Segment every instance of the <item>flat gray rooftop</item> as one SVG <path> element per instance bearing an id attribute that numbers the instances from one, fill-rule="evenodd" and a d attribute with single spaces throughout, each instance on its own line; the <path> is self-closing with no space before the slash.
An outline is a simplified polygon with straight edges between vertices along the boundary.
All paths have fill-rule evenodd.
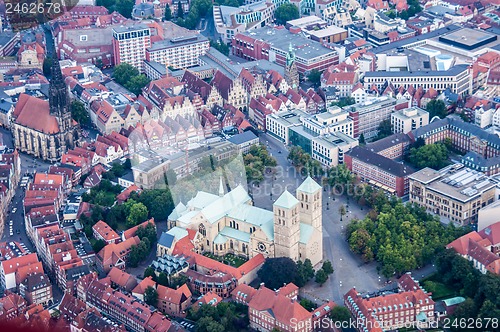
<path id="1" fill-rule="evenodd" d="M 469 28 L 465 28 L 460 30 L 452 32 L 441 37 L 442 40 L 447 40 L 468 46 L 473 46 L 480 43 L 487 41 L 495 36 L 493 34 L 474 29 Z"/>
<path id="2" fill-rule="evenodd" d="M 326 48 L 320 43 L 309 39 L 300 34 L 294 34 L 283 28 L 279 29 L 267 26 L 265 27 L 245 32 L 244 34 L 252 38 L 260 39 L 270 43 L 273 47 L 285 52 L 287 52 L 291 43 L 296 55 L 296 56 L 307 60 L 327 55 L 331 53 L 335 53 L 337 51 Z"/>

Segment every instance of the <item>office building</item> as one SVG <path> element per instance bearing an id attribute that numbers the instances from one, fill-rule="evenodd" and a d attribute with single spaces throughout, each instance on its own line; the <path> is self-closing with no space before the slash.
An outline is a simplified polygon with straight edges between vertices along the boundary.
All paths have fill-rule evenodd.
<path id="1" fill-rule="evenodd" d="M 455 164 L 440 170 L 434 170 L 430 168 L 425 168 L 409 176 L 410 190 L 410 202 L 417 204 L 425 208 L 429 211 L 460 225 L 464 225 L 477 222 L 478 211 L 496 200 L 496 183 L 482 173 L 469 169 L 460 164 Z"/>
<path id="2" fill-rule="evenodd" d="M 344 158 L 346 166 L 359 178 L 370 185 L 377 187 L 391 194 L 401 197 L 407 195 L 409 191 L 409 176 L 415 171 L 410 167 L 373 152 L 363 147 L 358 146 L 346 153 Z"/>
<path id="3" fill-rule="evenodd" d="M 378 127 L 381 121 L 390 119 L 391 113 L 395 111 L 396 99 L 387 96 L 383 96 L 371 100 L 349 106 L 345 108 L 350 111 L 350 116 L 354 122 L 354 128 L 353 137 L 359 137 L 362 133 L 366 140 L 376 136 L 378 133 Z"/>
<path id="4" fill-rule="evenodd" d="M 365 72 L 364 85 L 367 90 L 374 85 L 380 90 L 386 82 L 390 82 L 395 86 L 403 86 L 405 89 L 412 85 L 421 87 L 425 90 L 432 88 L 439 92 L 441 92 L 449 88 L 454 93 L 464 96 L 472 93 L 472 77 L 469 66 L 465 64 L 453 65 L 449 70 L 422 70 L 400 71 L 381 71 Z"/>

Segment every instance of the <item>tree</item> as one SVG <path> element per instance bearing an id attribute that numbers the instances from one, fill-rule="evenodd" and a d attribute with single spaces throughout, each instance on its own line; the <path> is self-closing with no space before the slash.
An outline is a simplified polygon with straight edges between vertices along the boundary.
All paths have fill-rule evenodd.
<path id="1" fill-rule="evenodd" d="M 131 65 L 127 63 L 122 63 L 114 67 L 113 72 L 113 77 L 116 82 L 121 85 L 124 86 L 130 79 L 131 78 L 139 75 L 139 71 L 134 67 Z"/>
<path id="2" fill-rule="evenodd" d="M 436 116 L 442 119 L 442 118 L 446 117 L 447 113 L 446 105 L 445 104 L 442 100 L 438 100 L 434 99 L 435 100 L 432 100 L 427 104 L 426 109 L 429 113 L 429 120 Z"/>
<path id="3" fill-rule="evenodd" d="M 299 287 L 301 287 L 305 286 L 308 281 L 312 278 L 314 277 L 314 270 L 311 262 L 310 259 L 306 259 L 304 262 L 300 261 L 296 262 L 297 268 L 297 275 L 295 279 L 294 278 L 293 283 Z"/>
<path id="4" fill-rule="evenodd" d="M 350 321 L 351 317 L 349 310 L 345 307 L 337 305 L 338 306 L 333 307 L 333 308 L 330 313 L 330 318 L 331 318 L 333 322 L 346 322 Z"/>
<path id="5" fill-rule="evenodd" d="M 160 273 L 158 277 L 158 281 L 157 279 L 158 284 L 165 286 L 168 286 L 169 284 L 168 276 L 165 273 L 161 272 Z"/>
<path id="6" fill-rule="evenodd" d="M 366 144 L 364 134 L 362 133 L 359 137 L 359 139 L 358 137 L 359 143 L 360 145 L 364 145 Z"/>
<path id="7" fill-rule="evenodd" d="M 154 244 L 156 242 L 157 238 L 156 227 L 152 224 L 148 224 L 144 227 L 140 226 L 137 230 L 136 235 L 140 238 L 138 239 L 143 240 L 145 238 L 147 238 L 150 244 L 150 246 Z"/>
<path id="8" fill-rule="evenodd" d="M 70 104 L 70 108 L 71 114 L 73 119 L 81 125 L 83 125 L 87 126 L 91 125 L 91 120 L 89 115 L 83 103 L 77 100 L 75 100 Z"/>
<path id="9" fill-rule="evenodd" d="M 317 305 L 313 302 L 307 299 L 304 298 L 300 300 L 300 305 L 306 309 L 306 310 L 310 312 L 317 308 Z"/>
<path id="10" fill-rule="evenodd" d="M 392 127 L 390 119 L 386 119 L 386 120 L 381 121 L 378 127 L 378 131 L 377 138 L 378 140 L 386 137 L 392 135 Z"/>
<path id="11" fill-rule="evenodd" d="M 227 56 L 229 55 L 230 51 L 230 49 L 228 45 L 224 43 L 219 40 L 215 41 L 211 39 L 210 42 L 210 46 L 213 47 L 223 54 Z"/>
<path id="12" fill-rule="evenodd" d="M 51 68 L 53 64 L 53 60 L 52 57 L 47 57 L 44 59 L 43 66 L 43 72 L 44 76 L 49 77 L 50 77 L 51 73 Z"/>
<path id="13" fill-rule="evenodd" d="M 134 2 L 133 0 L 116 0 L 115 9 L 118 12 L 123 16 L 127 18 L 131 18 L 132 10 L 133 10 Z"/>
<path id="14" fill-rule="evenodd" d="M 344 204 L 342 204 L 341 206 L 340 204 L 339 211 L 340 216 L 341 214 L 341 220 L 342 218 L 346 213 L 346 208 Z"/>
<path id="15" fill-rule="evenodd" d="M 315 85 L 319 85 L 321 78 L 322 73 L 318 70 L 316 69 L 312 69 L 307 76 L 308 81 L 309 81 Z"/>
<path id="16" fill-rule="evenodd" d="M 319 283 L 321 287 L 325 282 L 326 282 L 328 278 L 328 274 L 322 269 L 319 269 L 316 273 L 315 279 L 316 283 Z"/>
<path id="17" fill-rule="evenodd" d="M 276 9 L 275 13 L 276 23 L 279 25 L 285 25 L 287 21 L 293 20 L 299 18 L 300 16 L 298 8 L 294 5 L 290 3 L 284 3 Z"/>
<path id="18" fill-rule="evenodd" d="M 93 243 L 92 247 L 95 253 L 97 253 L 108 244 L 104 241 L 105 240 L 99 239 Z"/>
<path id="19" fill-rule="evenodd" d="M 183 19 L 184 17 L 184 12 L 182 7 L 182 3 L 179 1 L 178 0 L 177 7 L 177 18 L 179 19 Z"/>
<path id="20" fill-rule="evenodd" d="M 131 206 L 129 214 L 127 218 L 127 226 L 132 227 L 148 219 L 148 211 L 145 205 L 141 203 L 136 203 Z"/>
<path id="21" fill-rule="evenodd" d="M 448 150 L 444 143 L 437 143 L 425 145 L 419 148 L 411 148 L 409 158 L 410 162 L 418 168 L 422 168 L 429 167 L 437 170 L 447 165 L 448 154 Z"/>
<path id="22" fill-rule="evenodd" d="M 149 305 L 155 306 L 157 305 L 158 297 L 158 293 L 155 288 L 151 287 L 153 286 L 149 286 L 145 289 L 144 298 L 144 302 Z"/>
<path id="23" fill-rule="evenodd" d="M 150 79 L 145 75 L 144 74 L 140 74 L 131 78 L 126 82 L 124 86 L 138 97 L 141 93 L 143 88 L 150 83 Z"/>
<path id="24" fill-rule="evenodd" d="M 154 268 L 153 268 L 150 266 L 146 268 L 144 272 L 143 277 L 146 278 L 150 276 L 155 280 L 156 278 L 156 274 Z"/>
<path id="25" fill-rule="evenodd" d="M 277 258 L 268 258 L 264 263 L 257 273 L 259 278 L 265 283 L 266 287 L 273 289 L 278 289 L 284 285 L 290 283 L 296 279 L 298 274 L 297 267 L 296 263 L 291 259 L 287 257 L 279 257 Z"/>
<path id="26" fill-rule="evenodd" d="M 322 268 L 328 275 L 333 273 L 334 271 L 332 264 L 329 260 L 323 261 Z"/>
<path id="27" fill-rule="evenodd" d="M 170 21 L 172 18 L 172 14 L 171 9 L 169 5 L 170 4 L 166 4 L 165 11 L 164 20 L 166 21 Z"/>

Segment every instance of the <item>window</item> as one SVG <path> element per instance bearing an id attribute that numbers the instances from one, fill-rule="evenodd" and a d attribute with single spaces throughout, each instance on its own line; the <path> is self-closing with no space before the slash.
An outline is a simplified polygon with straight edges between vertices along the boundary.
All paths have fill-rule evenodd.
<path id="1" fill-rule="evenodd" d="M 80 35 L 80 41 L 87 41 L 88 39 L 87 35 Z"/>

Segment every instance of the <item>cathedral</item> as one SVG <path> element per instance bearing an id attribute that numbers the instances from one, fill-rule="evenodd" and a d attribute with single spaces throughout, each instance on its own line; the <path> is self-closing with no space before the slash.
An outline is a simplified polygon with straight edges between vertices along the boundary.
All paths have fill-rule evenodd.
<path id="1" fill-rule="evenodd" d="M 295 59 L 295 54 L 292 46 L 290 42 L 288 53 L 286 55 L 286 59 L 285 74 L 284 78 L 287 83 L 293 90 L 298 91 L 299 85 L 299 75 Z"/>
<path id="2" fill-rule="evenodd" d="M 69 107 L 69 100 L 67 91 L 61 71 L 58 59 L 55 59 L 51 70 L 51 78 L 49 90 L 49 100 L 47 101 L 25 94 L 20 95 L 12 116 L 12 130 L 16 148 L 23 152 L 30 154 L 42 159 L 54 162 L 60 160 L 61 156 L 68 150 L 77 146 L 81 137 L 78 124 L 72 119 Z"/>
<path id="3" fill-rule="evenodd" d="M 297 188 L 295 196 L 286 190 L 273 204 L 273 212 L 253 206 L 253 202 L 244 188 L 240 185 L 225 194 L 222 179 L 218 195 L 201 191 L 185 205 L 180 202 L 168 218 L 169 228 L 179 228 L 197 231 L 197 236 L 194 242 L 195 248 L 199 253 L 208 252 L 221 256 L 230 253 L 250 258 L 260 253 L 267 257 L 288 257 L 295 261 L 309 259 L 314 266 L 323 260 L 322 235 L 322 188 L 310 176 Z"/>

